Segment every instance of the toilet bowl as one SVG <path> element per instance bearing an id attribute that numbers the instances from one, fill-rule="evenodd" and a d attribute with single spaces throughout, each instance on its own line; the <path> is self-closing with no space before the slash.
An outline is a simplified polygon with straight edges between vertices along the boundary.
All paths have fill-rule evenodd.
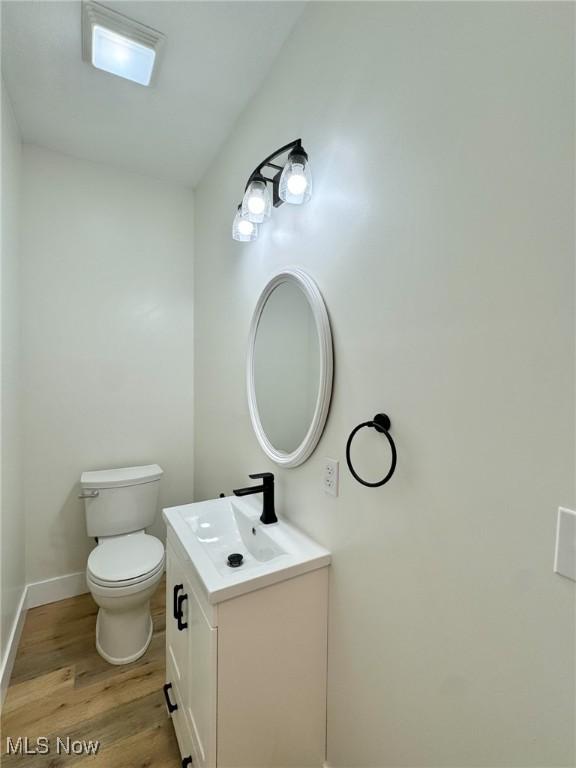
<path id="1" fill-rule="evenodd" d="M 153 625 L 150 609 L 150 600 L 162 578 L 164 567 L 164 548 L 161 541 L 142 532 L 101 539 L 89 557 L 86 576 L 88 587 L 99 609 L 96 628 L 96 647 L 100 655 L 111 664 L 119 665 L 133 662 L 145 653 L 152 639 Z"/>
<path id="2" fill-rule="evenodd" d="M 162 578 L 165 560 L 164 547 L 160 540 L 146 533 L 145 528 L 151 524 L 156 516 L 159 484 L 162 471 L 158 465 L 86 472 L 81 476 L 82 498 L 84 499 L 88 534 L 96 538 L 98 544 L 89 555 L 86 572 L 87 585 L 99 609 L 96 626 L 96 650 L 107 662 L 117 665 L 133 662 L 146 652 L 153 634 L 153 624 L 150 609 L 150 600 Z"/>

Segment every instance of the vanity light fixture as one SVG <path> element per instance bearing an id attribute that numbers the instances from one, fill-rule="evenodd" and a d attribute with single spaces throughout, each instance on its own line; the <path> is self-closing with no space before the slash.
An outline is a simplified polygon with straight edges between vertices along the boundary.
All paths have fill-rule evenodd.
<path id="1" fill-rule="evenodd" d="M 159 48 L 164 39 L 162 34 L 151 28 L 90 0 L 82 4 L 82 47 L 83 59 L 91 64 L 96 68 L 129 80 L 144 86 L 150 85 Z"/>
<path id="2" fill-rule="evenodd" d="M 308 155 L 302 146 L 300 138 L 275 151 L 259 164 L 249 177 L 242 202 L 239 206 L 233 224 L 233 239 L 244 242 L 255 240 L 258 234 L 258 226 L 271 217 L 272 206 L 278 207 L 285 202 L 294 205 L 300 205 L 310 200 L 312 193 L 312 177 Z M 272 178 L 263 175 L 264 169 L 272 169 L 276 172 Z M 273 162 L 282 155 L 287 155 L 285 162 L 281 165 Z M 254 229 L 248 233 L 248 225 L 254 224 Z"/>

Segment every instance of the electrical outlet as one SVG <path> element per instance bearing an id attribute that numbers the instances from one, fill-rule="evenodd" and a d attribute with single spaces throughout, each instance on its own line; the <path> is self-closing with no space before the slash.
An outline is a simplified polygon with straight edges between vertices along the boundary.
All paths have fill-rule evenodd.
<path id="1" fill-rule="evenodd" d="M 334 496 L 338 496 L 339 474 L 339 461 L 332 459 L 326 457 L 323 461 L 322 485 L 326 494 Z"/>

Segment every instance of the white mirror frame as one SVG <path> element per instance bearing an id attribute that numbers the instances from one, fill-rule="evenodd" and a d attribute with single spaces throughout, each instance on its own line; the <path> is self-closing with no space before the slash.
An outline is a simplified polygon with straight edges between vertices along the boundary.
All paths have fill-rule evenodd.
<path id="1" fill-rule="evenodd" d="M 324 429 L 331 401 L 333 374 L 333 351 L 331 330 L 328 314 L 321 294 L 315 282 L 306 272 L 295 266 L 284 269 L 273 276 L 262 291 L 254 311 L 249 336 L 247 367 L 247 389 L 250 417 L 258 442 L 268 457 L 281 466 L 289 468 L 298 466 L 308 459 L 316 447 Z M 275 448 L 269 440 L 261 423 L 257 405 L 254 377 L 254 358 L 257 330 L 267 301 L 274 290 L 281 284 L 287 282 L 295 282 L 305 294 L 312 311 L 318 336 L 320 354 L 319 383 L 317 400 L 311 424 L 301 444 L 292 453 L 286 453 Z"/>

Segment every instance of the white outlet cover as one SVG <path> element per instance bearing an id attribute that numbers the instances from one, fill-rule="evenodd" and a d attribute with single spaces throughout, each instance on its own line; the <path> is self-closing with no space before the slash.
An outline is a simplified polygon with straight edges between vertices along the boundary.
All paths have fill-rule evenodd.
<path id="1" fill-rule="evenodd" d="M 325 457 L 323 464 L 323 473 L 322 482 L 325 493 L 329 495 L 337 497 L 339 492 L 339 461 Z"/>
<path id="2" fill-rule="evenodd" d="M 576 511 L 560 507 L 558 511 L 555 554 L 554 565 L 554 571 L 560 575 L 576 581 Z"/>

